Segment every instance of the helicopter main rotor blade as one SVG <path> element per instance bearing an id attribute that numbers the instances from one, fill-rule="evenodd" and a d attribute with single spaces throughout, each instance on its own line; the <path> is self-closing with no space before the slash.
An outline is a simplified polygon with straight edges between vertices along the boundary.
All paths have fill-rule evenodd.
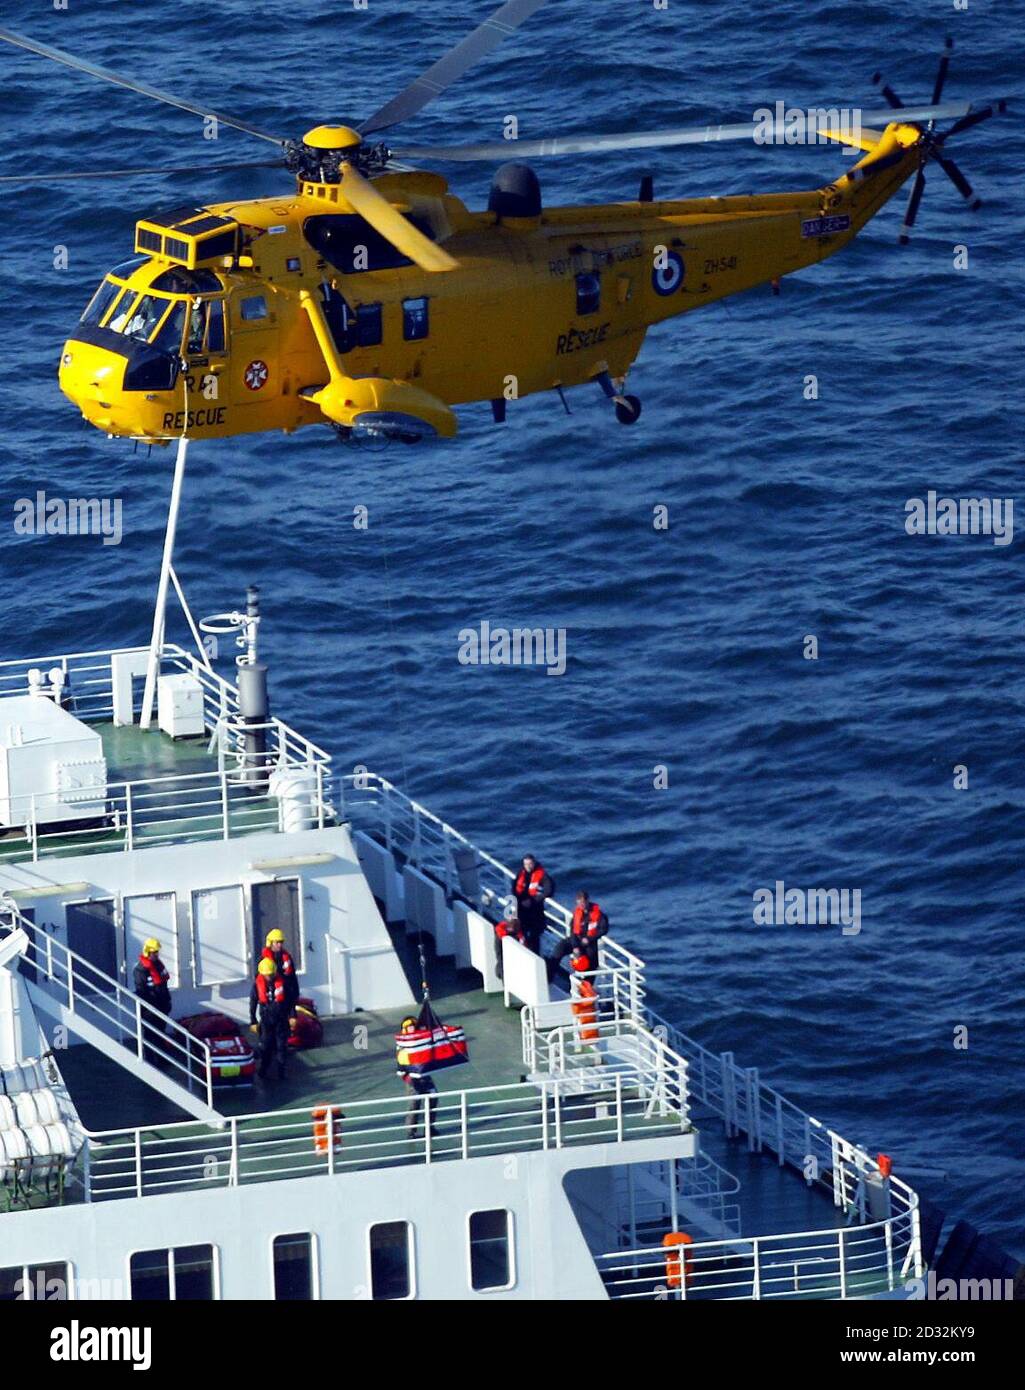
<path id="1" fill-rule="evenodd" d="M 532 141 L 519 140 L 458 147 L 402 146 L 391 151 L 398 159 L 434 159 L 458 162 L 485 161 L 649 148 L 707 144 L 723 141 L 755 140 L 756 134 L 766 143 L 770 142 L 774 133 L 785 134 L 785 122 L 768 121 L 694 128 L 674 128 L 656 131 L 556 137 Z M 971 108 L 971 103 L 959 102 L 936 106 L 902 109 L 899 116 L 900 122 L 914 122 L 935 119 L 952 119 L 964 116 Z M 893 111 L 860 114 L 862 126 L 887 125 L 893 120 Z"/>
<path id="2" fill-rule="evenodd" d="M 341 165 L 342 178 L 341 191 L 343 196 L 357 213 L 399 251 L 425 271 L 435 273 L 450 271 L 458 268 L 458 262 L 416 228 L 390 203 L 348 162 Z"/>
<path id="3" fill-rule="evenodd" d="M 0 185 L 46 183 L 76 180 L 107 180 L 115 178 L 175 175 L 181 174 L 196 175 L 213 172 L 263 168 L 283 168 L 283 160 L 262 161 L 241 161 L 191 166 L 143 167 L 126 169 L 59 172 L 43 174 L 0 176 Z"/>
<path id="4" fill-rule="evenodd" d="M 281 138 L 270 134 L 250 124 L 208 108 L 199 106 L 128 77 L 79 58 L 60 49 L 46 45 L 4 29 L 0 29 L 0 40 L 104 81 L 118 85 L 153 99 L 205 118 L 213 118 L 220 123 L 280 146 L 285 143 Z"/>
<path id="5" fill-rule="evenodd" d="M 360 133 L 365 136 L 391 127 L 418 113 L 422 108 L 456 82 L 468 69 L 498 46 L 537 10 L 546 0 L 507 0 L 493 14 L 417 79 L 360 125 Z"/>

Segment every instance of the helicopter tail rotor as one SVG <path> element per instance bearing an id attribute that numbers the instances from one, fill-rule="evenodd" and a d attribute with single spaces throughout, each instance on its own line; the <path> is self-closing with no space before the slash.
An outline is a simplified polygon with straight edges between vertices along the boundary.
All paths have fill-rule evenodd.
<path id="1" fill-rule="evenodd" d="M 1003 114 L 1007 108 L 1006 100 L 998 100 L 986 106 L 972 110 L 961 117 L 945 132 L 936 134 L 936 118 L 929 120 L 922 129 L 920 164 L 910 192 L 899 239 L 901 245 L 909 244 L 926 188 L 926 166 L 935 161 L 962 196 L 969 209 L 976 212 L 982 205 L 982 201 L 959 166 L 943 149 L 947 141 L 998 114 Z M 954 40 L 948 36 L 944 42 L 933 87 L 931 105 L 940 106 L 950 66 Z M 877 72 L 872 80 L 891 109 L 901 112 L 900 119 L 906 121 L 914 112 L 907 113 L 903 101 L 892 87 L 883 81 L 881 73 Z M 912 119 L 909 124 L 919 124 Z"/>

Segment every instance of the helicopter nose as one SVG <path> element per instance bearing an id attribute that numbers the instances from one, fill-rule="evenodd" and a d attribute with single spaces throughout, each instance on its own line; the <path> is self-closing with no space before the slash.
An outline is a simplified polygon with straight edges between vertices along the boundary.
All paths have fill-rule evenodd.
<path id="1" fill-rule="evenodd" d="M 146 408 L 156 394 L 173 391 L 178 375 L 178 364 L 174 359 L 142 342 L 137 342 L 103 330 L 85 329 L 80 335 L 66 341 L 61 354 L 58 377 L 61 390 L 78 408 L 88 421 L 107 433 L 137 436 L 147 433 L 148 418 L 152 411 Z"/>

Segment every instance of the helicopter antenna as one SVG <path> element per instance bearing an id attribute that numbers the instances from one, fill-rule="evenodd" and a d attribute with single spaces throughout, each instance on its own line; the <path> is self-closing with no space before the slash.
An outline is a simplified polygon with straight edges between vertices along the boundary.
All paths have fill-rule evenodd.
<path id="1" fill-rule="evenodd" d="M 539 9 L 546 0 L 507 0 L 465 38 L 386 104 L 360 125 L 360 133 L 365 136 L 391 127 L 410 118 L 454 84 L 470 67 L 497 47 Z"/>
<path id="2" fill-rule="evenodd" d="M 46 45 L 4 29 L 0 29 L 0 40 L 104 81 L 124 87 L 137 93 L 205 118 L 212 118 L 220 123 L 269 142 L 283 146 L 285 141 L 248 123 L 206 107 L 200 106 L 142 83 L 134 79 L 79 58 L 60 49 Z"/>

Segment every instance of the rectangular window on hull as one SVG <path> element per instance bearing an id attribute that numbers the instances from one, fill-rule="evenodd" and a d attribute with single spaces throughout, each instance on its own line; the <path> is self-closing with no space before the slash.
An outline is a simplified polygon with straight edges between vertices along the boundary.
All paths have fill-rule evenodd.
<path id="1" fill-rule="evenodd" d="M 0 1267 L 0 1301 L 29 1301 L 33 1300 L 66 1301 L 69 1297 L 69 1266 L 64 1261 L 40 1265 Z"/>
<path id="2" fill-rule="evenodd" d="M 375 1300 L 403 1300 L 411 1297 L 412 1285 L 410 1252 L 411 1244 L 411 1227 L 404 1221 L 375 1224 L 369 1229 L 370 1253 L 371 1297 Z"/>
<path id="3" fill-rule="evenodd" d="M 308 1301 L 314 1299 L 313 1270 L 313 1238 L 309 1233 L 275 1236 L 273 1243 L 274 1297 L 277 1301 Z"/>
<path id="4" fill-rule="evenodd" d="M 196 1245 L 171 1249 L 136 1252 L 130 1258 L 131 1301 L 211 1301 L 214 1297 L 214 1248 L 210 1245 Z"/>
<path id="5" fill-rule="evenodd" d="M 509 1238 L 510 1216 L 506 1209 L 494 1209 L 471 1213 L 469 1220 L 469 1238 L 471 1286 L 476 1292 L 508 1288 L 511 1282 L 510 1242 Z"/>

